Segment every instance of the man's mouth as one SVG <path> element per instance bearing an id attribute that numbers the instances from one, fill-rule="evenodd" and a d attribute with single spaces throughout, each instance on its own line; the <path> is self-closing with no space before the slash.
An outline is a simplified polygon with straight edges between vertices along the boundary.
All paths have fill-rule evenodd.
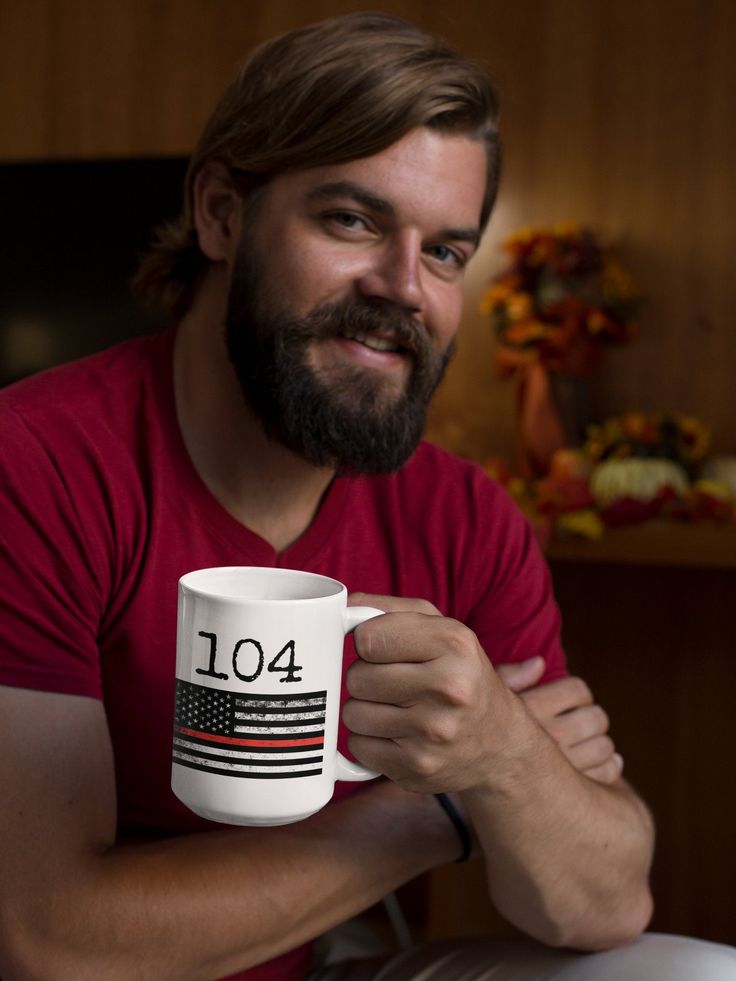
<path id="1" fill-rule="evenodd" d="M 381 352 L 399 352 L 403 348 L 394 341 L 384 337 L 358 330 L 352 330 L 349 328 L 345 328 L 340 335 L 349 340 L 354 340 L 373 350 Z"/>

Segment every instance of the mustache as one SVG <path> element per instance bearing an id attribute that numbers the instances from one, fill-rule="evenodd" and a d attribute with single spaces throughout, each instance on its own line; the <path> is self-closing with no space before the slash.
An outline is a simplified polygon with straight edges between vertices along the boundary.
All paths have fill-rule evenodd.
<path id="1" fill-rule="evenodd" d="M 404 351 L 416 356 L 432 351 L 432 345 L 426 328 L 412 316 L 387 303 L 352 300 L 323 303 L 299 320 L 302 340 L 323 339 L 341 336 L 350 336 L 358 332 L 366 334 L 377 334 L 388 338 Z"/>

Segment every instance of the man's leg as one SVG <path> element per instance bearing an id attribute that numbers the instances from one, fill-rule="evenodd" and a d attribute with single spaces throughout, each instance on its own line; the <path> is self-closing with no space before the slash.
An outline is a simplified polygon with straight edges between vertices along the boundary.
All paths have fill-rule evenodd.
<path id="1" fill-rule="evenodd" d="M 656 934 L 646 934 L 635 943 L 626 947 L 600 953 L 580 954 L 546 948 L 533 942 L 510 943 L 505 941 L 481 940 L 454 941 L 420 946 L 390 957 L 336 964 L 312 975 L 313 981 L 736 981 L 736 948 L 684 937 Z"/>

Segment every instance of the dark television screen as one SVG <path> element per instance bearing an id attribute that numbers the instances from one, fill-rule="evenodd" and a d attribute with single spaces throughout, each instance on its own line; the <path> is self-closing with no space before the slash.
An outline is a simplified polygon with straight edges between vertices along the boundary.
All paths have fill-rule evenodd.
<path id="1" fill-rule="evenodd" d="M 128 285 L 157 225 L 179 214 L 186 160 L 181 158 L 0 164 L 0 214 L 2 218 L 2 242 L 0 268 L 0 385 L 36 370 L 97 351 L 117 341 L 154 330 L 162 324 L 133 301 Z"/>

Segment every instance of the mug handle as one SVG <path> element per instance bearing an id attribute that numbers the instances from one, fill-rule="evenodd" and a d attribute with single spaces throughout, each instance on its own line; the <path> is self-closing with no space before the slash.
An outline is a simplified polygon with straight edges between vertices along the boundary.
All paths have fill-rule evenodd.
<path id="1" fill-rule="evenodd" d="M 366 781 L 380 776 L 380 774 L 373 771 L 356 762 L 348 760 L 337 750 L 336 769 L 336 779 L 344 781 Z M 344 623 L 344 631 L 346 635 L 350 633 L 360 624 L 376 616 L 383 615 L 385 611 L 369 607 L 354 606 L 346 608 L 343 613 Z"/>

